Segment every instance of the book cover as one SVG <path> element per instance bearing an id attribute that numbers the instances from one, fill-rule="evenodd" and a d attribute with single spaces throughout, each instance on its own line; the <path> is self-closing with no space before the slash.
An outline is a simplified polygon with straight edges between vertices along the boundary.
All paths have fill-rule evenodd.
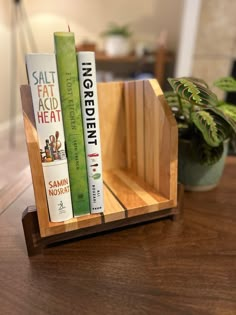
<path id="1" fill-rule="evenodd" d="M 38 137 L 46 191 L 50 220 L 53 222 L 59 222 L 71 219 L 73 215 L 70 188 L 70 184 L 67 159 L 65 149 L 65 144 L 63 123 L 60 100 L 55 54 L 26 54 L 26 66 L 29 84 L 31 89 L 33 107 Z"/>
<path id="2" fill-rule="evenodd" d="M 58 75 L 63 117 L 69 170 L 71 189 L 72 201 L 74 216 L 79 216 L 85 214 L 90 213 L 89 195 L 86 160 L 84 139 L 82 117 L 80 101 L 80 94 L 78 76 L 78 71 L 75 47 L 74 33 L 70 32 L 54 32 L 54 38 L 56 58 Z"/>
<path id="3" fill-rule="evenodd" d="M 91 213 L 100 213 L 104 211 L 103 183 L 102 174 L 102 163 L 101 150 L 100 137 L 99 116 L 97 92 L 96 71 L 95 56 L 95 52 L 78 52 L 77 55 L 79 72 L 79 76 L 81 100 L 82 115 L 83 119 L 84 134 L 86 154 L 89 187 L 90 203 L 90 207 Z"/>

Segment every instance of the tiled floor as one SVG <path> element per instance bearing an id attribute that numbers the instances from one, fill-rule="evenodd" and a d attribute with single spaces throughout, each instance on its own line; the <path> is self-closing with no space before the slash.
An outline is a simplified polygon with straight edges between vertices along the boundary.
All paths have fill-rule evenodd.
<path id="1" fill-rule="evenodd" d="M 0 141 L 1 145 L 0 154 L 0 191 L 4 187 L 10 183 L 14 182 L 14 180 L 19 173 L 29 164 L 24 132 L 23 125 L 23 120 L 17 123 L 15 131 L 13 137 L 15 144 L 14 146 L 10 145 L 10 141 L 9 130 L 5 130 L 0 132 Z"/>

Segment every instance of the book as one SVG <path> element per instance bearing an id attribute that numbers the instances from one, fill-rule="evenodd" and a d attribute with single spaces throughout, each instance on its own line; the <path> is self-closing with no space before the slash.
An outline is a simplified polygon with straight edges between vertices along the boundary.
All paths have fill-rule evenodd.
<path id="1" fill-rule="evenodd" d="M 43 170 L 46 193 L 50 219 L 53 222 L 59 222 L 71 219 L 73 215 L 70 188 L 70 184 L 67 159 L 65 149 L 65 142 L 60 100 L 55 54 L 26 54 L 26 66 L 29 84 L 31 90 L 34 113 L 40 151 Z"/>
<path id="2" fill-rule="evenodd" d="M 104 202 L 103 189 L 102 168 L 101 147 L 100 138 L 99 115 L 97 92 L 96 71 L 95 56 L 95 52 L 85 52 L 77 52 L 78 67 L 81 99 L 82 115 L 86 154 L 87 168 L 89 186 L 90 204 L 90 209 L 91 213 L 99 213 L 104 212 Z"/>
<path id="3" fill-rule="evenodd" d="M 74 33 L 70 32 L 54 32 L 54 38 L 55 50 L 59 83 L 61 101 L 66 143 L 71 190 L 72 201 L 74 216 L 78 216 L 90 213 L 89 194 L 85 149 L 83 129 L 82 116 L 80 102 L 80 94 L 78 76 L 78 71 L 75 47 Z"/>

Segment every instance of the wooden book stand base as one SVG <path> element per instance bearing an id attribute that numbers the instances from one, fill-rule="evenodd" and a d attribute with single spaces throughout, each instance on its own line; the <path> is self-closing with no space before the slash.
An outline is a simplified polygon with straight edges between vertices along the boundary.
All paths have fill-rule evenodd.
<path id="1" fill-rule="evenodd" d="M 40 233 L 36 207 L 32 206 L 26 208 L 22 215 L 22 221 L 26 244 L 27 248 L 28 256 L 32 256 L 42 254 L 45 249 L 50 245 L 54 245 L 59 244 L 64 241 L 75 239 L 79 240 L 87 236 L 96 236 L 102 232 L 111 231 L 115 231 L 120 228 L 124 228 L 128 226 L 134 226 L 140 223 L 144 223 L 153 221 L 159 219 L 166 218 L 170 218 L 174 220 L 179 220 L 182 216 L 183 202 L 184 190 L 183 185 L 179 184 L 178 187 L 178 204 L 176 208 L 165 209 L 155 212 L 144 214 L 129 218 L 126 218 L 112 222 L 105 223 L 104 220 L 103 215 L 101 215 L 101 220 L 103 223 L 95 226 L 78 229 L 73 231 L 55 235 L 47 237 L 41 237 Z"/>

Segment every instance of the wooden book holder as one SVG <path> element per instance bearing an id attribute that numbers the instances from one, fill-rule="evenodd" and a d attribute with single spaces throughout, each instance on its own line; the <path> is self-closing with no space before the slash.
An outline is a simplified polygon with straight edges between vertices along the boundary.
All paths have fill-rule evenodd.
<path id="1" fill-rule="evenodd" d="M 177 158 L 178 134 L 176 122 L 165 100 L 157 80 L 146 80 L 142 81 L 98 83 L 98 93 L 103 170 L 105 207 L 104 215 L 98 214 L 86 215 L 63 222 L 57 223 L 50 222 L 49 219 L 42 167 L 35 125 L 30 88 L 26 85 L 21 86 L 21 95 L 27 144 L 37 211 L 38 226 L 40 233 L 40 238 L 49 238 L 54 235 L 58 239 L 68 239 L 69 233 L 74 231 L 73 235 L 80 236 L 117 227 L 145 221 L 150 215 L 150 219 L 174 215 L 178 214 L 177 201 Z M 27 229 L 29 218 L 35 219 L 36 214 L 32 215 L 32 208 L 24 211 L 23 223 L 27 239 L 30 234 Z"/>

